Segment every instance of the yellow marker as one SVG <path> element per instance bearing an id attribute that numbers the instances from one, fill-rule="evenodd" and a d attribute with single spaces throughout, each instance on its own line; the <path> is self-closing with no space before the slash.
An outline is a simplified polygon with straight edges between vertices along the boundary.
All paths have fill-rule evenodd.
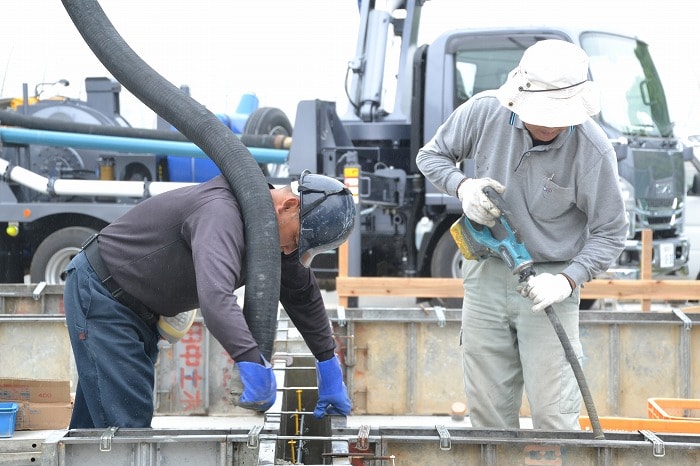
<path id="1" fill-rule="evenodd" d="M 16 237 L 19 233 L 19 229 L 18 224 L 14 223 L 10 223 L 6 228 L 6 234 L 11 237 Z"/>

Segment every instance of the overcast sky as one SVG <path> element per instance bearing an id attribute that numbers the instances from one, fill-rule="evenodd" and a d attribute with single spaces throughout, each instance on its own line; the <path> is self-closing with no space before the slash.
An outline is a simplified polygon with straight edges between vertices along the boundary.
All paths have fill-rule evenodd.
<path id="1" fill-rule="evenodd" d="M 194 98 L 216 113 L 233 113 L 242 93 L 255 92 L 262 106 L 280 107 L 293 119 L 298 100 L 318 98 L 337 101 L 340 114 L 346 109 L 343 85 L 347 63 L 354 57 L 359 17 L 356 0 L 127 0 L 103 0 L 99 3 L 126 42 L 153 68 L 175 85 L 187 84 Z M 441 31 L 458 27 L 577 24 L 590 28 L 620 28 L 649 42 L 668 95 L 673 119 L 681 125 L 700 129 L 700 3 L 696 0 L 589 0 L 581 1 L 429 0 L 424 8 L 424 20 L 439 18 L 421 32 L 421 42 L 429 42 Z M 71 86 L 60 91 L 64 95 L 84 98 L 84 77 L 110 76 L 82 40 L 59 0 L 0 0 L 0 17 L 4 19 L 0 43 L 1 97 L 21 96 L 23 82 L 27 82 L 31 95 L 37 83 L 68 79 Z M 134 126 L 155 127 L 155 115 L 123 89 L 121 101 L 122 113 Z"/>

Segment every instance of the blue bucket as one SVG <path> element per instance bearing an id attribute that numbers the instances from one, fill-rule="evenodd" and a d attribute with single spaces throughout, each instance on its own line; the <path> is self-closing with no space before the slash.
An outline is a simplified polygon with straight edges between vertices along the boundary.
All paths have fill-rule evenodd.
<path id="1" fill-rule="evenodd" d="M 18 404 L 14 402 L 0 402 L 0 438 L 5 438 L 12 437 L 15 429 L 16 415 L 19 408 Z"/>

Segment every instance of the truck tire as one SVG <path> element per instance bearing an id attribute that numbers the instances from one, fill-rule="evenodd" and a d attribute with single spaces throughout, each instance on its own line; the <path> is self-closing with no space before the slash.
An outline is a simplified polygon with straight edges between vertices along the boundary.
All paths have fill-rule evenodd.
<path id="1" fill-rule="evenodd" d="M 81 246 L 86 239 L 97 231 L 90 228 L 82 227 L 67 227 L 50 234 L 38 247 L 33 256 L 30 267 L 30 271 L 31 283 L 38 283 L 44 281 L 48 284 L 62 284 L 65 282 L 61 278 L 61 274 L 65 268 L 76 254 L 80 251 Z"/>
<path id="2" fill-rule="evenodd" d="M 448 229 L 438 241 L 432 253 L 430 271 L 433 278 L 462 278 L 461 269 L 464 258 L 458 248 Z M 459 298 L 433 298 L 433 304 L 443 306 L 449 308 L 457 308 L 461 310 L 463 299 Z"/>
<path id="3" fill-rule="evenodd" d="M 286 114 L 280 109 L 272 107 L 262 107 L 253 111 L 246 121 L 242 134 L 259 135 L 275 135 L 292 136 L 293 128 Z M 288 169 L 286 165 L 276 164 L 261 164 L 260 166 L 266 177 L 281 178 L 286 177 L 288 173 Z"/>

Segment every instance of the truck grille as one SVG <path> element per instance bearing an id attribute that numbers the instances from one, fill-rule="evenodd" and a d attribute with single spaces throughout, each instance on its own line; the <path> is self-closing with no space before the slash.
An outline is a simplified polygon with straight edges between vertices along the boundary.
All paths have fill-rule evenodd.
<path id="1" fill-rule="evenodd" d="M 639 202 L 643 209 L 654 209 L 663 208 L 668 209 L 673 208 L 675 202 L 677 202 L 675 197 L 666 199 L 655 198 L 657 199 L 640 199 Z"/>
<path id="2" fill-rule="evenodd" d="M 682 219 L 685 190 L 685 179 L 682 152 L 669 152 L 665 150 L 638 147 L 631 150 L 631 156 L 621 160 L 619 165 L 620 173 L 625 179 L 632 181 L 636 198 L 636 231 L 646 228 L 650 228 L 659 233 L 666 231 L 670 233 L 675 233 Z"/>
<path id="3" fill-rule="evenodd" d="M 651 217 L 647 218 L 647 223 L 651 225 L 667 225 L 671 223 L 671 221 L 672 217 L 668 216 L 669 217 Z"/>

